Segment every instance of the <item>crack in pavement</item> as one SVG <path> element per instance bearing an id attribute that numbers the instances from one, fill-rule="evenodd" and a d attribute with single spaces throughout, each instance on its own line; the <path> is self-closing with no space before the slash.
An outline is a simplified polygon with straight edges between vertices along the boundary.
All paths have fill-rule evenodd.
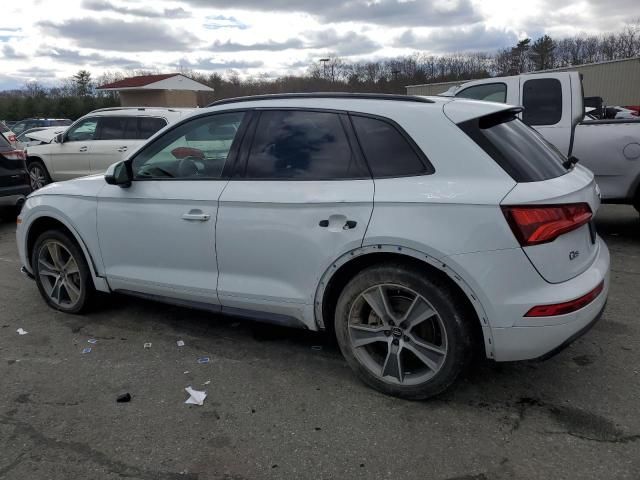
<path id="1" fill-rule="evenodd" d="M 86 444 L 81 442 L 55 440 L 44 435 L 30 424 L 2 415 L 0 419 L 0 424 L 17 427 L 19 435 L 26 435 L 33 442 L 41 448 L 48 448 L 61 451 L 67 454 L 74 453 L 80 456 L 84 459 L 92 461 L 105 467 L 110 471 L 122 477 L 138 478 L 145 480 L 198 480 L 199 474 L 153 471 L 129 465 L 121 461 L 112 459 L 107 455 L 90 447 Z M 0 470 L 0 477 L 16 467 L 24 458 L 27 452 L 22 452 L 14 461 Z"/>

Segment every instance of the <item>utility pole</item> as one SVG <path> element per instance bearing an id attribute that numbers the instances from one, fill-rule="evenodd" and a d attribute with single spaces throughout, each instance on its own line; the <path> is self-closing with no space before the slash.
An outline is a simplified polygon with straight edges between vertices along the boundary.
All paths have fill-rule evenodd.
<path id="1" fill-rule="evenodd" d="M 326 78 L 326 63 L 331 59 L 327 58 L 322 58 L 319 60 L 323 65 L 323 78 L 327 79 Z"/>

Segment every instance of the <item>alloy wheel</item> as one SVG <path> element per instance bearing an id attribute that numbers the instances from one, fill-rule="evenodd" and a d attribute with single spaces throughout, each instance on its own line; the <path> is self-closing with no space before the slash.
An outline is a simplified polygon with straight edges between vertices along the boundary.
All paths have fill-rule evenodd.
<path id="1" fill-rule="evenodd" d="M 353 352 L 360 362 L 375 375 L 393 384 L 406 385 L 420 384 L 432 378 L 442 367 L 447 357 L 448 348 L 446 331 L 441 317 L 430 303 L 421 295 L 405 286 L 390 284 L 378 284 L 362 292 L 353 303 L 349 314 L 348 325 L 348 333 Z"/>
<path id="2" fill-rule="evenodd" d="M 38 258 L 38 276 L 46 294 L 51 302 L 58 306 L 68 309 L 75 307 L 80 300 L 83 288 L 79 267 L 77 262 L 67 247 L 56 240 L 48 240 L 42 246 L 39 251 Z"/>
<path id="3" fill-rule="evenodd" d="M 29 167 L 29 174 L 31 189 L 35 191 L 36 190 L 46 185 L 47 181 L 45 173 L 39 165 L 35 164 Z"/>

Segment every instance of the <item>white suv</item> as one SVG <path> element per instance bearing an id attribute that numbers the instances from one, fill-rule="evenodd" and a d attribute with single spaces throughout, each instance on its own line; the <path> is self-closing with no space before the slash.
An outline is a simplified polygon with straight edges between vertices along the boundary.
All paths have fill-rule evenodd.
<path id="1" fill-rule="evenodd" d="M 131 107 L 127 108 L 111 108 L 96 110 L 77 120 L 62 133 L 56 136 L 53 142 L 27 148 L 27 161 L 32 190 L 36 190 L 50 182 L 66 180 L 95 173 L 103 173 L 109 165 L 123 158 L 147 139 L 168 124 L 174 123 L 193 111 L 193 109 Z"/>
<path id="2" fill-rule="evenodd" d="M 388 394 L 417 399 L 437 394 L 452 384 L 477 350 L 497 361 L 530 359 L 552 354 L 589 328 L 604 309 L 609 285 L 609 251 L 592 226 L 599 200 L 592 172 L 568 161 L 516 116 L 520 109 L 497 103 L 422 97 L 341 94 L 302 94 L 243 98 L 218 102 L 156 135 L 127 159 L 110 167 L 106 174 L 48 186 L 29 196 L 18 221 L 17 244 L 25 272 L 35 277 L 42 296 L 51 307 L 72 314 L 88 308 L 94 291 L 121 292 L 287 326 L 334 332 L 349 366 L 368 384 Z"/>

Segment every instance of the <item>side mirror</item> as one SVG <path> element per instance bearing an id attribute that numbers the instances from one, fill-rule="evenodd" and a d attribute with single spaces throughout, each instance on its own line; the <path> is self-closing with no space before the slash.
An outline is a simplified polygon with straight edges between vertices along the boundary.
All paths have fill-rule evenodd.
<path id="1" fill-rule="evenodd" d="M 64 135 L 63 133 L 59 133 L 54 137 L 54 141 L 61 144 L 64 143 Z"/>
<path id="2" fill-rule="evenodd" d="M 105 174 L 105 182 L 111 185 L 117 185 L 123 188 L 127 188 L 131 186 L 133 174 L 132 176 L 130 162 L 122 161 L 109 166 Z"/>

